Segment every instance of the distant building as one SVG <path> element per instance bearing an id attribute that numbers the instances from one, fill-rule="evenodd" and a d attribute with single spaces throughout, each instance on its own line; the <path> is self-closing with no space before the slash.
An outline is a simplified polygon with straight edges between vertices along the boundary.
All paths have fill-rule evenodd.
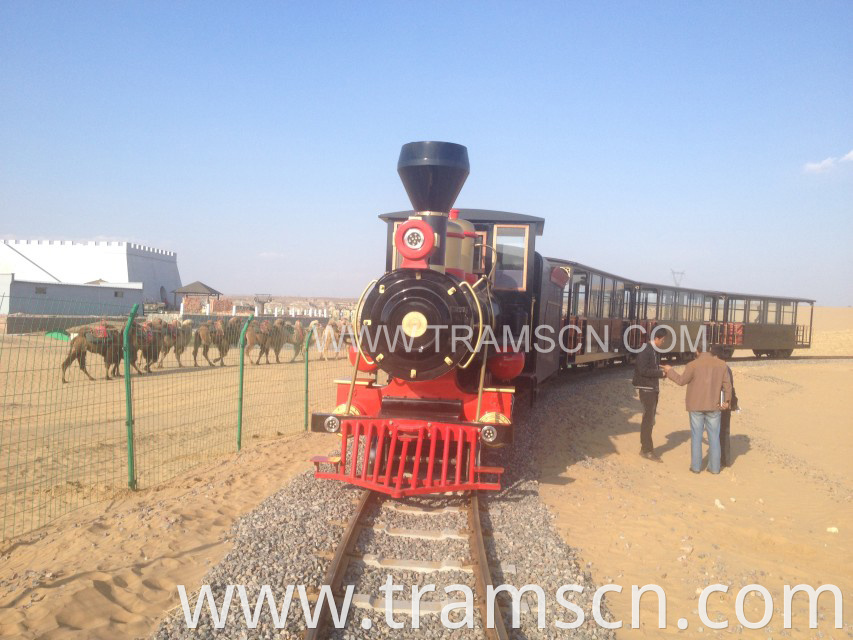
<path id="1" fill-rule="evenodd" d="M 112 316 L 129 314 L 134 304 L 139 304 L 141 309 L 143 302 L 142 283 L 115 283 L 103 282 L 96 284 L 74 284 L 29 280 L 20 280 L 13 274 L 0 274 L 0 315 L 19 314 L 77 316 L 107 315 Z"/>
<path id="2" fill-rule="evenodd" d="M 176 253 L 128 242 L 112 241 L 96 241 L 78 242 L 63 240 L 4 240 L 0 246 L 0 274 L 14 275 L 14 281 L 47 284 L 86 285 L 100 287 L 111 284 L 134 290 L 140 289 L 143 302 L 161 302 L 170 305 L 173 301 L 172 292 L 181 287 Z M 104 295 L 102 289 L 94 289 L 89 293 L 96 297 Z"/>

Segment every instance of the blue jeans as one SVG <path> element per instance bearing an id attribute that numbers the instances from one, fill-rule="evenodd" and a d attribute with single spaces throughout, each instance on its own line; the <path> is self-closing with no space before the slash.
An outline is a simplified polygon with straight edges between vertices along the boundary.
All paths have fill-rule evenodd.
<path id="1" fill-rule="evenodd" d="M 720 434 L 721 411 L 689 411 L 691 430 L 691 470 L 698 472 L 702 469 L 702 439 L 703 431 L 707 430 L 709 442 L 709 455 L 708 470 L 713 473 L 720 473 Z"/>

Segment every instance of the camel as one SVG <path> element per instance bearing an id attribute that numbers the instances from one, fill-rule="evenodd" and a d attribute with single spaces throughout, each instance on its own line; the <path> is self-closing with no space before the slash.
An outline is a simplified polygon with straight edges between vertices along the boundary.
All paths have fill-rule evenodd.
<path id="1" fill-rule="evenodd" d="M 331 319 L 322 330 L 316 323 L 314 331 L 318 341 L 318 349 L 322 355 L 323 360 L 328 360 L 327 353 L 330 347 L 334 347 L 335 353 L 334 359 L 337 360 L 342 354 L 342 350 L 339 348 L 342 343 L 341 337 L 344 331 L 345 326 L 343 322 L 335 319 Z M 311 323 L 313 325 L 318 321 L 315 321 Z"/>
<path id="2" fill-rule="evenodd" d="M 224 362 L 224 358 L 227 354 L 231 345 L 228 334 L 226 330 L 226 323 L 221 320 L 217 320 L 212 322 L 208 322 L 199 326 L 194 335 L 193 354 L 194 366 L 198 367 L 197 356 L 200 347 L 202 350 L 202 354 L 210 366 L 215 366 L 215 362 L 219 361 L 221 366 L 225 366 Z M 211 346 L 216 346 L 219 352 L 219 357 L 212 362 L 207 355 Z"/>
<path id="3" fill-rule="evenodd" d="M 145 373 L 151 373 L 151 365 L 157 363 L 162 349 L 164 335 L 166 331 L 166 325 L 161 319 L 156 318 L 150 321 L 135 322 L 131 324 L 129 335 L 131 345 L 129 363 L 140 375 L 142 372 L 137 365 L 138 352 L 141 351 L 145 360 Z"/>
<path id="4" fill-rule="evenodd" d="M 249 356 L 250 363 L 252 361 L 251 356 L 251 352 L 255 345 L 259 346 L 259 354 L 257 360 L 252 363 L 258 365 L 262 356 L 266 356 L 266 363 L 270 365 L 269 356 L 270 341 L 273 328 L 268 319 L 261 322 L 254 320 L 249 325 L 245 334 L 246 342 L 246 352 Z"/>
<path id="5" fill-rule="evenodd" d="M 279 318 L 274 321 L 269 335 L 267 351 L 272 350 L 276 359 L 276 363 L 280 363 L 279 355 L 284 345 L 287 341 L 286 336 L 288 330 L 293 334 L 294 328 L 282 318 Z"/>
<path id="6" fill-rule="evenodd" d="M 294 351 L 293 356 L 289 362 L 294 362 L 297 356 L 302 354 L 305 359 L 305 354 L 303 351 L 305 339 L 305 331 L 301 322 L 298 319 L 293 325 L 288 322 L 282 323 L 281 339 L 282 343 L 281 348 L 286 344 L 292 344 Z M 282 322 L 280 318 L 277 322 Z M 275 346 L 271 347 L 275 350 Z"/>
<path id="7" fill-rule="evenodd" d="M 111 380 L 110 372 L 111 368 L 114 377 L 118 377 L 118 365 L 122 358 L 123 352 L 123 341 L 121 331 L 109 325 L 103 323 L 96 326 L 84 327 L 70 342 L 68 355 L 61 365 L 62 382 L 67 384 L 66 375 L 66 370 L 74 361 L 78 362 L 80 370 L 91 380 L 95 381 L 86 369 L 86 356 L 90 351 L 101 355 L 104 359 L 106 370 L 105 380 Z"/>
<path id="8" fill-rule="evenodd" d="M 235 347 L 239 345 L 239 340 L 245 320 L 245 318 L 235 316 L 230 318 L 224 325 L 225 336 L 230 347 Z"/>
<path id="9" fill-rule="evenodd" d="M 178 363 L 178 367 L 182 367 L 181 358 L 182 353 L 186 350 L 192 339 L 192 320 L 187 319 L 181 322 L 175 321 L 166 325 L 163 335 L 160 360 L 157 366 L 158 369 L 162 369 L 166 357 L 170 351 L 174 348 L 176 359 Z"/>

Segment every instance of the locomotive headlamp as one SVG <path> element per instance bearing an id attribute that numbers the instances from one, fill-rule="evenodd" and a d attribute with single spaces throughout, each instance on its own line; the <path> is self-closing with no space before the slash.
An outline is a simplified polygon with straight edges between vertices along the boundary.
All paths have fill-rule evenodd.
<path id="1" fill-rule="evenodd" d="M 484 442 L 488 444 L 494 443 L 497 439 L 498 435 L 497 429 L 491 425 L 487 425 L 481 428 L 481 437 Z"/>
<path id="2" fill-rule="evenodd" d="M 418 311 L 410 311 L 402 318 L 401 327 L 404 333 L 411 338 L 419 338 L 427 331 L 428 323 L 426 316 L 422 313 Z"/>
<path id="3" fill-rule="evenodd" d="M 340 419 L 335 416 L 328 416 L 325 420 L 323 424 L 324 428 L 329 433 L 336 433 L 340 430 L 341 424 Z"/>
<path id="4" fill-rule="evenodd" d="M 425 241 L 425 237 L 421 229 L 412 228 L 403 234 L 403 241 L 406 246 L 414 250 L 420 249 L 423 245 Z"/>

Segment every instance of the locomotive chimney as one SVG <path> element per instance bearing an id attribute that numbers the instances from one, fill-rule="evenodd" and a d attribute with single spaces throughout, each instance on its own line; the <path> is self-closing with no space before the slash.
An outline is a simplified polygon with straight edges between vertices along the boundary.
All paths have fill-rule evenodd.
<path id="1" fill-rule="evenodd" d="M 470 171 L 466 146 L 447 142 L 425 141 L 408 143 L 402 147 L 398 163 L 398 172 L 416 213 L 424 219 L 438 236 L 438 244 L 429 259 L 431 265 L 443 266 L 445 262 L 445 252 L 447 217 Z"/>

